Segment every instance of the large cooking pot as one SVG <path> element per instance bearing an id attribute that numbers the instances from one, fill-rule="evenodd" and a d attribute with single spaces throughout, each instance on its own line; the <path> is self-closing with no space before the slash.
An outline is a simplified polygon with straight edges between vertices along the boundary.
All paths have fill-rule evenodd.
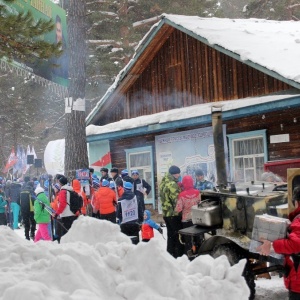
<path id="1" fill-rule="evenodd" d="M 199 203 L 198 205 L 192 206 L 191 212 L 192 214 L 192 220 L 193 224 L 207 227 L 216 226 L 222 225 L 222 220 L 221 207 L 217 201 L 213 201 L 209 199 L 208 199 Z"/>

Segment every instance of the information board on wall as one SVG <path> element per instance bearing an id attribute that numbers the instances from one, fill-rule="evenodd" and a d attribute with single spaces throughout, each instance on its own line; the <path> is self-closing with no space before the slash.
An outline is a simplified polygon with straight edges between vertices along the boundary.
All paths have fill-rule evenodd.
<path id="1" fill-rule="evenodd" d="M 195 177 L 195 171 L 198 169 L 202 169 L 205 175 L 206 179 L 215 183 L 217 180 L 217 176 L 215 158 L 215 150 L 213 140 L 213 131 L 212 127 L 205 127 L 207 128 L 202 128 L 174 133 L 155 136 L 156 159 L 157 163 L 157 179 L 159 184 L 171 165 L 177 165 L 181 170 L 181 176 L 188 175 Z M 224 123 L 223 130 L 225 151 L 225 156 L 228 157 L 226 137 L 226 126 Z"/>

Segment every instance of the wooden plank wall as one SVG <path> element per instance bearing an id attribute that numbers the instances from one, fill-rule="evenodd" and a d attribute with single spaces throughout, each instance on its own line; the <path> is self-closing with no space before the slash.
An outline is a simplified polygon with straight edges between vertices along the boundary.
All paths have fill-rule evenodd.
<path id="1" fill-rule="evenodd" d="M 262 114 L 233 120 L 224 121 L 223 123 L 227 125 L 227 134 L 239 133 L 257 130 L 266 129 L 267 131 L 268 143 L 268 160 L 279 160 L 293 158 L 300 158 L 300 108 L 292 109 L 287 109 L 285 110 L 279 110 L 264 114 L 264 118 L 263 119 Z M 155 180 L 155 189 L 156 201 L 158 196 L 157 187 L 156 160 L 155 145 L 155 135 L 170 133 L 170 131 L 165 131 L 155 134 L 150 134 L 129 138 L 125 138 L 118 140 L 114 140 L 110 141 L 110 146 L 112 161 L 112 165 L 119 168 L 120 171 L 126 167 L 126 155 L 125 150 L 135 148 L 147 146 L 152 146 L 154 158 L 154 166 L 155 172 L 154 176 Z M 285 134 L 290 134 L 290 143 L 282 143 L 270 144 L 270 135 Z M 175 132 L 200 128 L 196 126 L 192 127 L 171 130 Z M 208 124 L 201 127 L 212 126 Z M 283 124 L 283 131 L 281 128 L 280 124 Z"/>
<path id="2" fill-rule="evenodd" d="M 143 115 L 151 114 L 176 108 L 185 107 L 192 105 L 211 102 L 238 99 L 263 95 L 284 90 L 290 89 L 290 86 L 242 63 L 214 49 L 178 30 L 174 30 L 156 55 L 148 61 L 143 61 L 147 66 L 145 70 L 137 78 L 125 95 L 121 95 L 116 103 L 111 103 L 112 106 L 99 123 L 101 125 L 118 121 L 124 118 L 132 118 Z"/>

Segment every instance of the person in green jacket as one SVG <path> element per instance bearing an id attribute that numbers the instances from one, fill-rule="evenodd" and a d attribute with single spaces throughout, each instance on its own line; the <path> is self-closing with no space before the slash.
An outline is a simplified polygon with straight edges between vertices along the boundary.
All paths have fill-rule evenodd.
<path id="1" fill-rule="evenodd" d="M 42 239 L 47 241 L 51 241 L 51 238 L 48 231 L 48 225 L 50 222 L 50 215 L 44 207 L 44 205 L 50 206 L 50 203 L 45 193 L 44 194 L 44 189 L 38 186 L 35 190 L 35 194 L 38 196 L 34 202 L 34 218 L 36 222 L 38 225 L 38 229 L 35 236 L 34 242 L 37 242 Z"/>
<path id="2" fill-rule="evenodd" d="M 6 215 L 5 210 L 6 212 L 7 202 L 4 198 L 3 188 L 1 184 L 0 185 L 0 225 L 7 225 Z"/>
<path id="3" fill-rule="evenodd" d="M 184 245 L 182 245 L 179 239 L 178 231 L 183 228 L 181 220 L 181 215 L 175 210 L 179 193 L 181 192 L 180 186 L 178 184 L 178 180 L 181 172 L 179 167 L 173 165 L 169 168 L 169 172 L 164 176 L 161 183 L 159 187 L 160 197 L 162 206 L 163 216 L 167 229 L 167 250 L 172 256 L 176 258 L 182 256 L 184 253 Z"/>

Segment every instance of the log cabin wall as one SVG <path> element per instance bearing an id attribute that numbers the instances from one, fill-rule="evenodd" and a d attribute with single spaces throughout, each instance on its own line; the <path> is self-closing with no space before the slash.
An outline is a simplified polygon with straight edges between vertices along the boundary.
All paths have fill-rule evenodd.
<path id="1" fill-rule="evenodd" d="M 299 145 L 300 137 L 300 108 L 292 109 L 293 110 L 287 108 L 286 110 L 280 110 L 232 120 L 224 120 L 223 122 L 227 127 L 227 134 L 239 133 L 265 129 L 267 130 L 268 146 L 268 160 L 279 160 L 293 158 L 300 158 L 300 149 Z M 157 184 L 156 162 L 155 143 L 155 136 L 157 135 L 169 133 L 195 129 L 195 128 L 212 126 L 208 124 L 206 125 L 175 129 L 171 131 L 166 131 L 136 137 L 110 141 L 110 146 L 112 162 L 112 165 L 117 167 L 121 170 L 126 168 L 126 155 L 125 150 L 135 148 L 147 146 L 152 146 L 154 159 L 154 177 L 156 186 L 155 189 L 155 196 L 156 202 L 158 197 Z M 290 134 L 290 142 L 286 143 L 282 143 L 270 144 L 270 135 L 284 134 L 286 133 Z M 284 125 L 282 130 L 280 124 Z M 174 162 L 176 165 L 176 157 Z"/>
<path id="2" fill-rule="evenodd" d="M 137 78 L 125 95 L 118 95 L 118 101 L 112 103 L 109 109 L 99 123 L 101 125 L 125 119 L 152 114 L 176 108 L 185 107 L 197 104 L 219 101 L 239 99 L 249 97 L 264 95 L 292 88 L 287 84 L 263 73 L 212 48 L 181 31 L 175 29 L 154 57 L 152 60 L 142 62 L 147 65 L 145 69 Z"/>

